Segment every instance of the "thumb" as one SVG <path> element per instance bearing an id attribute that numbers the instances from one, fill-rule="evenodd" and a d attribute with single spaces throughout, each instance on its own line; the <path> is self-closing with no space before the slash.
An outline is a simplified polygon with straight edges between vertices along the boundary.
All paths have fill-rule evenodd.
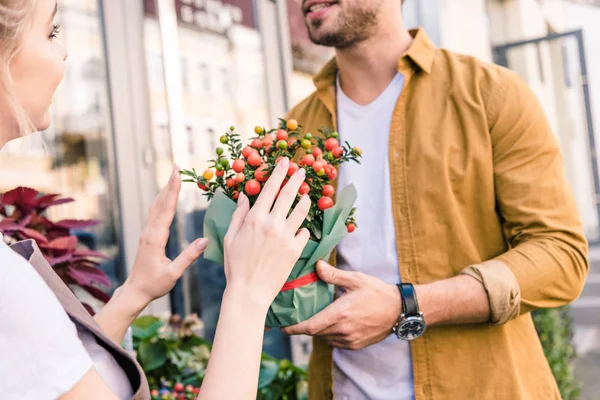
<path id="1" fill-rule="evenodd" d="M 319 261 L 317 264 L 317 273 L 321 279 L 327 283 L 342 287 L 348 289 L 354 289 L 358 287 L 358 283 L 354 272 L 345 271 L 335 268 L 329 264 L 323 261 Z"/>
<path id="2" fill-rule="evenodd" d="M 170 267 L 174 270 L 178 277 L 181 277 L 185 271 L 202 253 L 206 248 L 208 243 L 208 239 L 204 238 L 195 241 L 191 244 L 171 263 Z"/>

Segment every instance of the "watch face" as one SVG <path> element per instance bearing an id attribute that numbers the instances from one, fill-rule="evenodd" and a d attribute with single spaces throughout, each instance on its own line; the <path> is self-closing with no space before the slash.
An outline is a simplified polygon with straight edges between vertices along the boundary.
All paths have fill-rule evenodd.
<path id="1" fill-rule="evenodd" d="M 404 340 L 411 340 L 415 339 L 419 337 L 424 333 L 425 329 L 425 325 L 422 319 L 418 317 L 408 317 L 406 321 L 401 324 L 398 329 L 398 337 Z"/>

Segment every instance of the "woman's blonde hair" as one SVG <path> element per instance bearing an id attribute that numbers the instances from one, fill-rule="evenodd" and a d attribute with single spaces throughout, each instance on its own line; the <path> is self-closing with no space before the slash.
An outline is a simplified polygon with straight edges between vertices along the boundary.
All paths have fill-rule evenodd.
<path id="1" fill-rule="evenodd" d="M 0 87 L 6 98 L 6 100 L 12 109 L 19 131 L 20 135 L 32 132 L 36 130 L 35 126 L 18 100 L 10 72 L 10 66 L 11 62 L 20 49 L 24 37 L 31 28 L 34 12 L 37 0 L 0 0 Z"/>

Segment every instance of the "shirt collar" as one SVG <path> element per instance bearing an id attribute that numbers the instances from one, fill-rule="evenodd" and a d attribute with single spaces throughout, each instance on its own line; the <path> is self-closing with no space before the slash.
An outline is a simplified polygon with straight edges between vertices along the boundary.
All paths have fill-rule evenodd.
<path id="1" fill-rule="evenodd" d="M 432 68 L 436 47 L 429 37 L 423 29 L 418 28 L 410 31 L 413 40 L 409 48 L 401 57 L 398 64 L 398 69 L 400 73 L 404 65 L 408 64 L 421 70 L 428 74 L 430 73 Z M 335 81 L 338 69 L 336 59 L 332 58 L 314 78 L 313 81 L 317 89 L 321 90 L 335 85 Z M 408 63 L 409 59 L 412 63 Z"/>

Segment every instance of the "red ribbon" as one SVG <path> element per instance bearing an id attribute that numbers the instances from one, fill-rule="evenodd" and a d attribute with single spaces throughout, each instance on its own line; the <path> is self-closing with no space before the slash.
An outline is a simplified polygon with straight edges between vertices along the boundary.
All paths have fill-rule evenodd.
<path id="1" fill-rule="evenodd" d="M 281 292 L 290 290 L 308 285 L 318 281 L 320 279 L 315 271 L 313 273 L 306 275 L 294 280 L 288 282 L 282 287 Z"/>

